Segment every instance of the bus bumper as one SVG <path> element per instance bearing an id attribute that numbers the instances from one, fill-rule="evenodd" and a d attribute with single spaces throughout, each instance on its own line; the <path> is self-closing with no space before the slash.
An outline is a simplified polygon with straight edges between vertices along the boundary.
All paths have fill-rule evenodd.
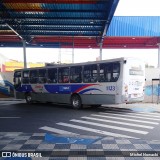
<path id="1" fill-rule="evenodd" d="M 125 103 L 128 103 L 141 102 L 144 100 L 144 96 L 142 95 L 143 96 L 135 97 L 129 97 L 123 96 L 122 99 L 124 100 L 121 100 Z"/>

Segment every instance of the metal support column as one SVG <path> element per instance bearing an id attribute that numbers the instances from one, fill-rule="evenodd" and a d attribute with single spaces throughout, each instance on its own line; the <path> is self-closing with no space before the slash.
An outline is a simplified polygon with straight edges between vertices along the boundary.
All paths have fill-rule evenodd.
<path id="1" fill-rule="evenodd" d="M 160 68 L 160 43 L 156 44 L 158 45 L 158 68 Z"/>
<path id="2" fill-rule="evenodd" d="M 102 41 L 100 44 L 100 52 L 99 59 L 102 60 Z"/>
<path id="3" fill-rule="evenodd" d="M 73 36 L 73 41 L 72 54 L 72 63 L 74 63 L 74 38 Z"/>
<path id="4" fill-rule="evenodd" d="M 59 48 L 58 60 L 58 64 L 61 64 L 61 48 Z"/>
<path id="5" fill-rule="evenodd" d="M 24 68 L 27 68 L 26 53 L 26 41 L 24 40 L 22 40 L 23 46 L 23 50 L 24 62 Z"/>

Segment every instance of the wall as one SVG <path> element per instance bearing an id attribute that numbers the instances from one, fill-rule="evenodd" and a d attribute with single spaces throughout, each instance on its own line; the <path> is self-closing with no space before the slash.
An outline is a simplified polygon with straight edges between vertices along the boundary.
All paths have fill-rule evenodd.
<path id="1" fill-rule="evenodd" d="M 4 56 L 0 54 L 0 72 L 5 72 L 5 63 L 7 60 L 8 59 Z"/>
<path id="2" fill-rule="evenodd" d="M 160 84 L 160 81 L 158 80 L 151 80 L 154 79 L 159 79 L 160 77 L 160 68 L 146 68 L 146 78 L 145 93 L 145 97 L 144 102 L 151 102 L 155 103 L 159 102 L 160 96 L 160 89 L 159 89 L 160 87 L 158 87 L 158 84 Z"/>
<path id="3" fill-rule="evenodd" d="M 10 71 L 14 71 L 16 69 L 20 69 L 24 68 L 24 63 L 22 62 L 17 61 L 13 60 L 11 60 L 6 62 L 5 63 L 5 70 L 6 72 Z M 46 65 L 43 63 L 34 63 L 28 62 L 27 65 L 28 68 L 37 67 L 42 67 Z"/>
<path id="4" fill-rule="evenodd" d="M 13 96 L 13 88 L 14 90 L 13 83 L 13 72 L 0 72 L 0 97 Z"/>

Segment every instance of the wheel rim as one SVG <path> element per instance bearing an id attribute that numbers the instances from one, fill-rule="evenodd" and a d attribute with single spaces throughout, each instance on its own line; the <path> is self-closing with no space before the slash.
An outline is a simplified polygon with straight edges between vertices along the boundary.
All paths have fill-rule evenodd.
<path id="1" fill-rule="evenodd" d="M 26 98 L 28 102 L 31 102 L 31 98 L 32 100 L 31 96 L 27 96 Z"/>
<path id="2" fill-rule="evenodd" d="M 72 100 L 72 106 L 75 108 L 80 108 L 81 104 L 79 97 L 75 96 L 74 96 Z"/>
<path id="3" fill-rule="evenodd" d="M 73 99 L 73 106 L 77 108 L 79 105 L 79 100 L 77 99 Z"/>

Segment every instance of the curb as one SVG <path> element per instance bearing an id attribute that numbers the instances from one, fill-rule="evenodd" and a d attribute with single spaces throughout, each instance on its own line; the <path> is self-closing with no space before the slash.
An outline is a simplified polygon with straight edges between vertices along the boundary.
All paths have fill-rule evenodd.
<path id="1" fill-rule="evenodd" d="M 22 101 L 22 99 L 9 98 L 0 98 L 0 101 Z"/>

